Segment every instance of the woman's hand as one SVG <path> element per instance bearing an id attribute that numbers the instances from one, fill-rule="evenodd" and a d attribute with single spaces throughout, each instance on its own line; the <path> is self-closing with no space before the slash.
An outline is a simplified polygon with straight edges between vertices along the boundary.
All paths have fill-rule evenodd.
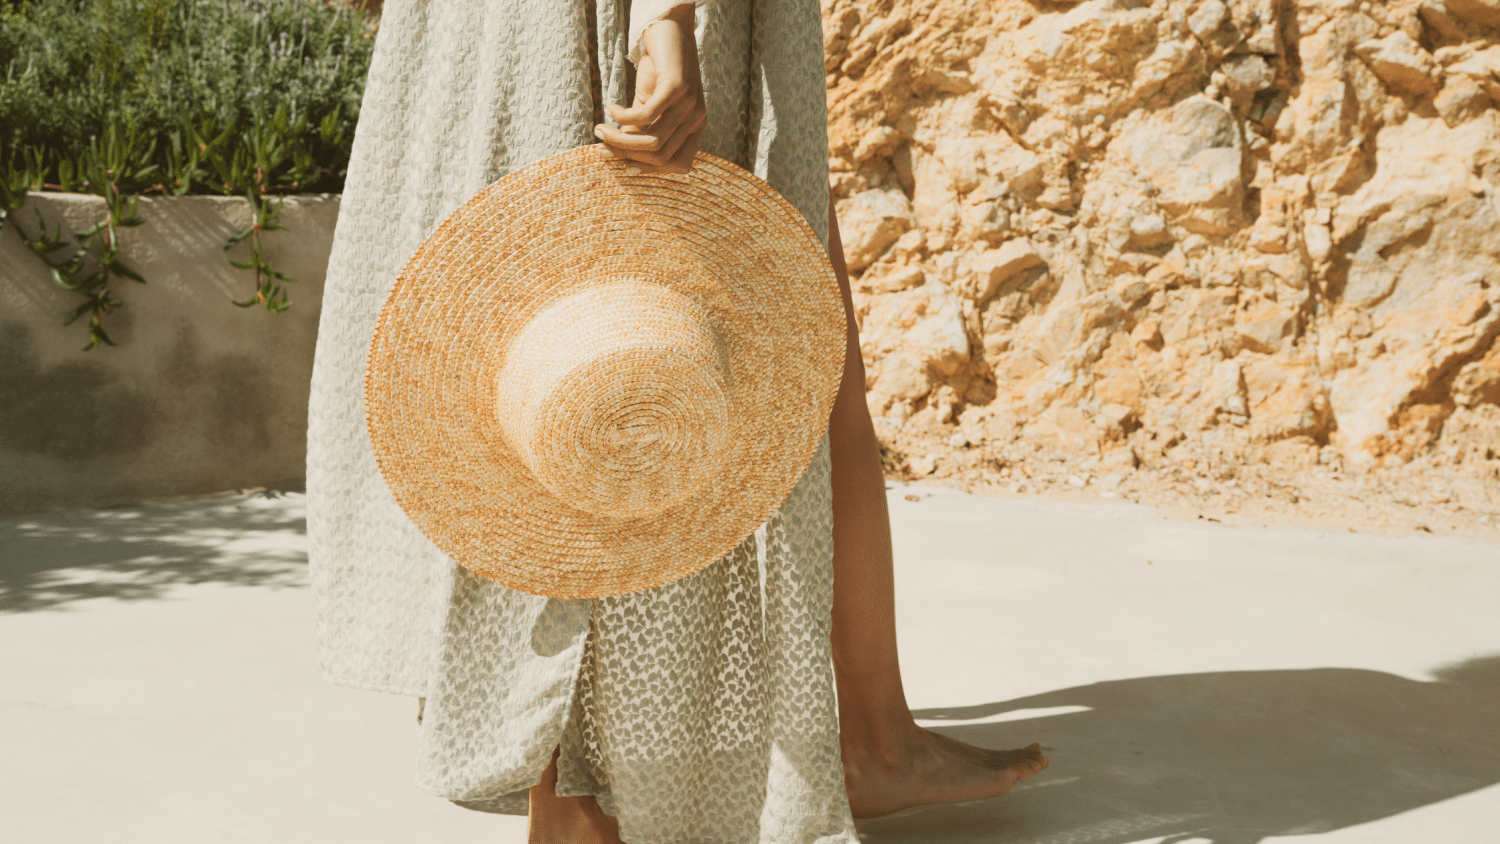
<path id="1" fill-rule="evenodd" d="M 667 17 L 648 26 L 641 35 L 643 54 L 637 69 L 634 104 L 629 108 L 608 104 L 609 114 L 622 128 L 599 123 L 594 131 L 612 155 L 633 162 L 644 171 L 689 172 L 707 121 L 694 29 L 694 5 L 684 4 L 673 8 Z"/>

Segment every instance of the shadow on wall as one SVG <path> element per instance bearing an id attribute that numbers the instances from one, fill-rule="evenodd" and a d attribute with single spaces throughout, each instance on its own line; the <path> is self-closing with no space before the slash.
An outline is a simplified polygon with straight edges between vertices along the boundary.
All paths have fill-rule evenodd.
<path id="1" fill-rule="evenodd" d="M 210 353 L 201 343 L 201 332 L 184 321 L 155 339 L 152 349 L 107 350 L 44 366 L 35 350 L 34 332 L 24 324 L 0 324 L 0 467 L 15 480 L 0 491 L 0 513 L 31 513 L 63 506 L 107 506 L 157 496 L 212 492 L 239 487 L 264 486 L 300 476 L 305 452 L 306 378 L 300 366 L 277 370 L 275 360 L 261 360 L 250 354 Z"/>
<path id="2" fill-rule="evenodd" d="M 133 601 L 164 599 L 171 587 L 207 583 L 267 587 L 298 587 L 306 585 L 305 520 L 301 494 L 252 494 L 122 509 L 79 511 L 0 523 L 0 613 L 65 609 L 73 602 L 97 597 Z"/>
<path id="3" fill-rule="evenodd" d="M 937 728 L 939 732 L 985 747 L 1008 748 L 1039 740 L 1049 751 L 1052 768 L 1005 798 L 939 807 L 923 807 L 858 824 L 866 842 L 1053 844 L 1125 844 L 1129 842 L 1255 844 L 1269 837 L 1323 833 L 1375 821 L 1500 783 L 1500 656 L 1489 656 L 1442 669 L 1437 682 L 1419 682 L 1380 672 L 1338 668 L 1161 676 L 1102 683 L 989 705 L 917 712 L 918 719 L 968 721 L 1025 709 L 1082 706 L 1089 710 L 1029 720 Z"/>

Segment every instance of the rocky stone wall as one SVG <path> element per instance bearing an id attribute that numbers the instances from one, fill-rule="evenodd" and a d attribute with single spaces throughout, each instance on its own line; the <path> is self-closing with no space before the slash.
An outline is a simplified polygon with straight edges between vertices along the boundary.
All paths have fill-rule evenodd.
<path id="1" fill-rule="evenodd" d="M 907 474 L 997 473 L 1029 461 L 1062 461 L 1075 486 L 1174 463 L 1212 485 L 1232 480 L 1246 464 L 1366 470 L 1440 456 L 1492 482 L 1500 475 L 1500 181 L 1500 0 L 1093 0 L 1079 4 L 999 0 L 824 0 L 833 186 L 860 312 L 870 406 L 883 441 Z"/>

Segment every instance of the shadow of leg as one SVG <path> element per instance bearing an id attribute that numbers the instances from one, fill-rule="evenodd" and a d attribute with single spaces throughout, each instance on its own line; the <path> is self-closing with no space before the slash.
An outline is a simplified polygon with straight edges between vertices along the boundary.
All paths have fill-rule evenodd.
<path id="1" fill-rule="evenodd" d="M 1141 678 L 1097 684 L 992 705 L 915 713 L 927 723 L 968 722 L 939 730 L 958 739 L 986 747 L 1007 747 L 1034 735 L 1068 765 L 1020 786 L 1005 800 L 916 809 L 859 824 L 871 842 L 909 841 L 1122 844 L 1156 838 L 1169 842 L 1207 841 L 1216 844 L 1254 844 L 1268 837 L 1321 833 L 1374 821 L 1500 783 L 1500 712 L 1492 705 L 1500 682 L 1500 657 L 1488 657 L 1438 672 L 1439 682 L 1419 682 L 1380 672 L 1335 668 L 1294 671 L 1233 672 Z M 1065 714 L 983 724 L 1008 712 L 1065 707 Z"/>

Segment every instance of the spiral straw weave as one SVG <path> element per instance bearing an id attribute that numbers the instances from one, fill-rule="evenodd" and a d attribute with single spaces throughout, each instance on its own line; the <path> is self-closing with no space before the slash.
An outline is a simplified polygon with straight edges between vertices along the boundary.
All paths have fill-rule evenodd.
<path id="1" fill-rule="evenodd" d="M 398 503 L 421 531 L 456 562 L 487 578 L 529 593 L 569 598 L 615 595 L 659 586 L 700 570 L 735 547 L 780 505 L 807 467 L 827 424 L 841 374 L 846 334 L 843 304 L 824 250 L 800 214 L 765 183 L 728 162 L 700 152 L 689 175 L 628 174 L 621 163 L 584 147 L 534 163 L 497 181 L 448 217 L 417 249 L 384 303 L 370 348 L 365 383 L 366 422 L 379 467 Z"/>

